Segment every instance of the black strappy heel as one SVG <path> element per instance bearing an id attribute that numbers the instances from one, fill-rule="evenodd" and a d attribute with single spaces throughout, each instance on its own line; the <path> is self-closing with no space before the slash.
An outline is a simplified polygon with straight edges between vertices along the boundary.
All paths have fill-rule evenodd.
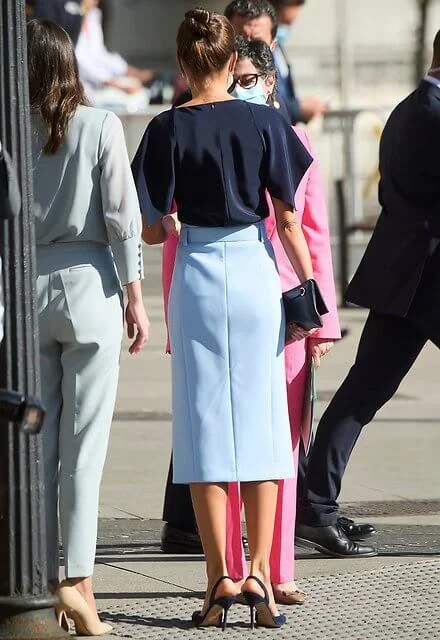
<path id="1" fill-rule="evenodd" d="M 271 628 L 279 628 L 285 624 L 287 620 L 286 616 L 282 613 L 277 616 L 273 615 L 269 607 L 269 597 L 267 589 L 264 583 L 256 576 L 250 575 L 246 580 L 254 579 L 264 592 L 264 596 L 249 590 L 243 591 L 242 594 L 250 608 L 251 624 L 251 629 L 255 629 L 255 625 L 260 627 Z"/>
<path id="2" fill-rule="evenodd" d="M 192 620 L 195 626 L 200 627 L 205 627 L 214 626 L 221 627 L 222 631 L 225 631 L 227 620 L 227 615 L 230 608 L 236 601 L 236 596 L 232 595 L 222 596 L 218 598 L 214 597 L 218 588 L 222 581 L 227 579 L 232 580 L 229 576 L 221 576 L 213 587 L 210 595 L 209 606 L 206 612 L 204 613 L 196 611 L 192 614 Z"/>

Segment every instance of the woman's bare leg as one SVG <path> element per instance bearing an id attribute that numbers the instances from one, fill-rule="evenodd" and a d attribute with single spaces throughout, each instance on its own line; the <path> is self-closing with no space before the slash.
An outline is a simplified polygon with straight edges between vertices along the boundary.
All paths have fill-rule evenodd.
<path id="1" fill-rule="evenodd" d="M 190 487 L 193 504 L 199 532 L 205 555 L 208 582 L 203 612 L 207 608 L 211 591 L 216 581 L 222 576 L 228 576 L 226 561 L 226 525 L 227 503 L 227 484 L 201 483 L 192 483 Z M 226 580 L 220 584 L 216 594 L 218 596 L 233 594 L 237 593 L 237 589 L 232 581 Z"/>
<path id="2" fill-rule="evenodd" d="M 241 491 L 245 509 L 249 549 L 251 559 L 250 568 L 250 574 L 254 575 L 264 582 L 268 591 L 270 600 L 270 607 L 274 615 L 278 614 L 274 600 L 271 586 L 270 563 L 270 557 L 273 538 L 278 491 L 278 481 L 264 481 L 262 482 L 247 482 L 241 484 Z M 248 589 L 263 595 L 262 591 L 255 581 L 246 581 L 243 586 L 243 590 Z"/>

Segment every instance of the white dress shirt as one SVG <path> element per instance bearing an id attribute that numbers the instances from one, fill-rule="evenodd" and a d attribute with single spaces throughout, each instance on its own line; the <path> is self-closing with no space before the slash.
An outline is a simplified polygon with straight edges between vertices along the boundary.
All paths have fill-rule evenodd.
<path id="1" fill-rule="evenodd" d="M 88 13 L 84 19 L 83 24 L 75 50 L 80 77 L 86 88 L 98 89 L 103 87 L 105 83 L 113 78 L 126 75 L 128 66 L 127 62 L 118 53 L 112 53 L 105 47 L 102 25 L 102 13 L 98 8 L 94 8 Z"/>

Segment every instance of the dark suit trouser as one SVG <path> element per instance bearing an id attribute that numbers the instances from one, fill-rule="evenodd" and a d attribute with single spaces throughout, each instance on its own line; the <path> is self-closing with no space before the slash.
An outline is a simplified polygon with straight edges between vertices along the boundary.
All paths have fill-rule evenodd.
<path id="1" fill-rule="evenodd" d="M 193 533 L 197 531 L 196 521 L 190 493 L 189 485 L 179 484 L 172 484 L 173 471 L 172 458 L 171 458 L 165 493 L 163 512 L 163 520 L 176 528 L 184 531 Z"/>
<path id="2" fill-rule="evenodd" d="M 314 444 L 310 455 L 305 482 L 305 497 L 299 506 L 299 522 L 313 526 L 335 525 L 338 515 L 337 499 L 340 492 L 342 478 L 351 453 L 363 427 L 373 419 L 377 411 L 392 397 L 427 341 L 431 340 L 440 348 L 440 312 L 433 313 L 432 291 L 429 280 L 425 278 L 425 285 L 417 296 L 406 319 L 370 312 L 361 337 L 355 362 L 321 419 L 317 430 Z"/>
<path id="3" fill-rule="evenodd" d="M 172 479 L 172 458 L 170 464 L 165 493 L 163 512 L 163 520 L 178 529 L 189 532 L 195 532 L 197 529 L 196 521 L 191 499 L 189 485 L 173 484 Z M 307 457 L 302 442 L 300 444 L 298 470 L 298 481 L 297 485 L 298 501 L 304 498 L 304 485 L 307 468 Z"/>

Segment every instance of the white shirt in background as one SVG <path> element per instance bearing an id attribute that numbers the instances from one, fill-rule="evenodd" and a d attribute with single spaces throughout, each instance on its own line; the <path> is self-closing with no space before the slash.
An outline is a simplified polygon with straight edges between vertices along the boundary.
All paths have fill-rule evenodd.
<path id="1" fill-rule="evenodd" d="M 107 82 L 113 78 L 126 75 L 128 66 L 127 62 L 118 54 L 110 52 L 105 46 L 102 25 L 102 14 L 101 10 L 97 8 L 93 8 L 85 17 L 79 38 L 75 49 L 80 77 L 86 89 L 101 89 Z"/>

